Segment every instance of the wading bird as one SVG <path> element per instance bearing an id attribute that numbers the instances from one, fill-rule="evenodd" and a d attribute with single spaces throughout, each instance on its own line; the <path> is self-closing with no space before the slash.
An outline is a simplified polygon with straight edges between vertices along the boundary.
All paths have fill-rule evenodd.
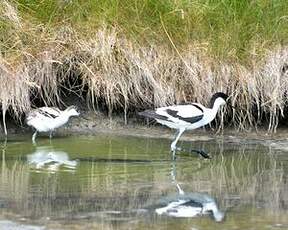
<path id="1" fill-rule="evenodd" d="M 177 130 L 176 136 L 171 144 L 171 151 L 173 154 L 173 159 L 175 159 L 175 153 L 177 150 L 181 151 L 182 149 L 176 146 L 177 142 L 182 134 L 186 130 L 191 130 L 196 129 L 205 125 L 211 122 L 215 118 L 218 111 L 221 106 L 226 104 L 228 97 L 225 93 L 217 92 L 212 97 L 210 101 L 210 107 L 207 108 L 202 105 L 198 103 L 194 103 L 187 105 L 178 105 L 163 107 L 158 108 L 154 110 L 146 110 L 139 113 L 139 115 L 150 118 L 154 118 L 157 122 L 161 124 Z M 190 151 L 196 152 L 205 158 L 210 158 L 210 156 L 201 150 L 197 150 L 191 149 Z"/>
<path id="2" fill-rule="evenodd" d="M 31 126 L 36 129 L 36 130 L 32 137 L 32 142 L 35 143 L 37 132 L 50 132 L 50 133 L 49 137 L 52 138 L 52 132 L 57 128 L 67 123 L 70 117 L 73 116 L 79 116 L 79 114 L 75 106 L 71 106 L 66 109 L 67 110 L 62 111 L 57 108 L 53 107 L 43 107 L 35 109 L 34 109 L 27 114 L 26 121 L 27 125 Z"/>

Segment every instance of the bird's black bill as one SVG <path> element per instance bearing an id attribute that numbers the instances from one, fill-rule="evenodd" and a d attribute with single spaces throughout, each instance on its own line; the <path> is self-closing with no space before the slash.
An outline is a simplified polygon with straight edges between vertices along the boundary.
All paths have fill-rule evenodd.
<path id="1" fill-rule="evenodd" d="M 202 150 L 198 150 L 197 153 L 202 156 L 202 157 L 207 159 L 211 159 L 211 156 L 204 151 Z"/>
<path id="2" fill-rule="evenodd" d="M 196 153 L 206 159 L 211 159 L 211 156 L 203 150 L 191 149 L 187 149 L 179 148 L 178 146 L 177 150 L 180 151 L 182 151 L 192 153 L 192 152 Z"/>
<path id="3" fill-rule="evenodd" d="M 190 153 L 194 152 L 206 159 L 211 159 L 211 156 L 203 150 L 189 149 L 188 153 L 189 151 Z"/>

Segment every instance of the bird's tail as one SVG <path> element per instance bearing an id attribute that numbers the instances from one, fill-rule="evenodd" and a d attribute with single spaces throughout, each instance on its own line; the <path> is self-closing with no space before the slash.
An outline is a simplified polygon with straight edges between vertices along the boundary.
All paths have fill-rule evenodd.
<path id="1" fill-rule="evenodd" d="M 164 116 L 157 114 L 155 110 L 146 110 L 142 112 L 137 113 L 139 114 L 137 115 L 143 116 L 148 118 L 159 119 L 164 120 L 168 119 Z"/>
<path id="2" fill-rule="evenodd" d="M 138 112 L 138 115 L 145 117 L 148 117 L 153 118 L 155 113 L 155 111 L 151 110 L 144 110 L 146 111 Z"/>

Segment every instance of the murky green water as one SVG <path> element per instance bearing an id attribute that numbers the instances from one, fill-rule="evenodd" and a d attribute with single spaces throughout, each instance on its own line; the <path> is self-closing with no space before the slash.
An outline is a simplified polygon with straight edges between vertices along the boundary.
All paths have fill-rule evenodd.
<path id="1" fill-rule="evenodd" d="M 197 141 L 193 147 L 204 149 L 213 156 L 213 160 L 204 160 L 194 155 L 182 154 L 178 155 L 177 160 L 173 163 L 169 152 L 170 140 L 100 135 L 94 137 L 84 136 L 56 137 L 50 142 L 48 138 L 39 138 L 36 147 L 32 145 L 30 136 L 19 136 L 9 139 L 6 145 L 3 141 L 0 162 L 0 229 L 27 229 L 164 229 L 288 229 L 288 183 L 287 179 L 288 163 L 288 153 L 276 147 L 286 145 L 285 140 L 280 143 L 251 140 L 239 140 L 234 138 L 203 141 Z M 197 194 L 214 198 L 217 206 L 225 215 L 224 220 L 217 222 L 210 214 L 187 218 L 156 214 L 156 210 L 178 199 L 180 187 L 188 197 Z M 189 142 L 182 142 L 183 146 L 191 147 Z"/>

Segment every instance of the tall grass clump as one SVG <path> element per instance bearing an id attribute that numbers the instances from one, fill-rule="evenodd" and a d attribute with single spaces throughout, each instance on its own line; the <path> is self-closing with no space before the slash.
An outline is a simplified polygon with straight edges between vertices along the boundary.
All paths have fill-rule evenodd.
<path id="1" fill-rule="evenodd" d="M 165 49 L 160 49 L 154 46 L 146 47 L 136 47 L 116 35 L 113 31 L 107 34 L 107 30 L 103 30 L 95 37 L 102 40 L 105 44 L 99 41 L 95 43 L 96 39 L 85 44 L 81 43 L 78 49 L 85 47 L 85 57 L 90 57 L 88 61 L 80 62 L 80 75 L 84 77 L 84 81 L 89 85 L 88 89 L 91 100 L 104 98 L 109 111 L 121 107 L 125 112 L 130 108 L 142 108 L 162 106 L 169 104 L 194 101 L 208 104 L 212 94 L 217 91 L 224 91 L 231 95 L 233 105 L 237 105 L 237 109 L 225 111 L 230 114 L 233 122 L 240 129 L 255 127 L 266 121 L 269 125 L 268 129 L 272 131 L 277 127 L 280 116 L 284 116 L 285 105 L 287 101 L 285 94 L 287 87 L 287 72 L 281 71 L 288 59 L 287 48 L 279 48 L 267 53 L 267 58 L 262 65 L 253 66 L 252 70 L 238 63 L 228 63 L 215 60 L 206 56 L 201 52 L 196 52 L 192 49 L 181 53 Z"/>
<path id="2" fill-rule="evenodd" d="M 46 105 L 61 105 L 61 91 L 71 77 L 76 79 L 83 94 L 87 95 L 87 102 L 91 108 L 96 109 L 99 104 L 107 108 L 109 118 L 114 111 L 123 112 L 126 124 L 128 112 L 177 103 L 196 101 L 207 105 L 212 94 L 217 91 L 224 91 L 231 95 L 232 104 L 237 105 L 236 109 L 227 108 L 218 118 L 216 126 L 222 127 L 225 122 L 233 125 L 241 130 L 268 123 L 268 131 L 275 131 L 281 117 L 285 116 L 287 83 L 287 65 L 288 61 L 286 1 L 268 2 L 263 0 L 255 1 L 182 1 L 157 1 L 153 0 L 135 1 L 65 1 L 5 0 L 0 3 L 0 70 L 1 86 L 0 100 L 4 125 L 6 110 L 18 117 L 34 105 L 34 98 L 41 98 Z"/>
<path id="3" fill-rule="evenodd" d="M 53 27 L 65 24 L 69 24 L 86 36 L 91 37 L 91 31 L 98 30 L 100 25 L 104 24 L 115 27 L 129 38 L 136 39 L 141 43 L 148 44 L 152 42 L 170 44 L 163 29 L 163 24 L 166 26 L 167 30 L 173 39 L 182 49 L 186 49 L 187 44 L 192 44 L 200 46 L 201 48 L 209 50 L 210 53 L 223 59 L 230 58 L 246 60 L 250 55 L 256 55 L 265 54 L 265 49 L 275 45 L 286 43 L 288 30 L 287 25 L 287 12 L 288 8 L 285 0 L 271 2 L 263 0 L 253 1 L 233 1 L 229 0 L 217 1 L 195 0 L 197 1 L 173 0 L 137 0 L 132 2 L 128 0 L 119 1 L 115 0 L 107 0 L 99 1 L 95 0 L 87 1 L 78 0 L 68 1 L 57 0 L 53 1 L 18 0 L 14 1 L 23 15 L 31 17 L 38 23 L 42 23 L 48 27 Z"/>

